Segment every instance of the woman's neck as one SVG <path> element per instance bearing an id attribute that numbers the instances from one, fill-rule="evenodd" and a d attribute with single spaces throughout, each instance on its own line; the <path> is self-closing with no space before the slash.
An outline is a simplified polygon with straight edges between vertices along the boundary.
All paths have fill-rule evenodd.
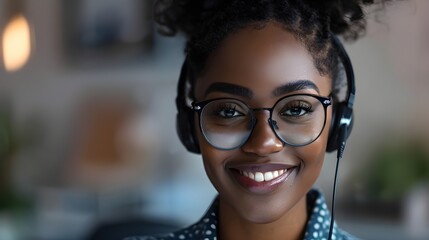
<path id="1" fill-rule="evenodd" d="M 278 240 L 294 240 L 303 239 L 308 218 L 307 206 L 305 195 L 296 205 L 280 218 L 272 222 L 263 224 L 249 222 L 238 215 L 230 205 L 223 202 L 221 197 L 220 199 L 219 212 L 219 220 L 218 239 L 223 240 L 258 240 L 263 239 Z"/>

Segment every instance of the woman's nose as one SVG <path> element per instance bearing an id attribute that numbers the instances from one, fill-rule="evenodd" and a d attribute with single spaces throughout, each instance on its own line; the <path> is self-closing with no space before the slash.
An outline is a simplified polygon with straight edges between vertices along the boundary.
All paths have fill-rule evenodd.
<path id="1" fill-rule="evenodd" d="M 259 156 L 267 156 L 274 153 L 281 151 L 284 147 L 284 143 L 277 137 L 268 121 L 269 117 L 269 113 L 265 111 L 257 112 L 257 121 L 252 133 L 247 142 L 241 147 L 244 152 L 251 153 L 255 154 Z"/>

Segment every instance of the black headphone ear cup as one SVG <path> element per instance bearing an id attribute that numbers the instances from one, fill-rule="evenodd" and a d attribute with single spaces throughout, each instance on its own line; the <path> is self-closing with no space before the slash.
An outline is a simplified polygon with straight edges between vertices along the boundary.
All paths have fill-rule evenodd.
<path id="1" fill-rule="evenodd" d="M 329 133 L 328 141 L 326 151 L 328 152 L 332 152 L 338 150 L 342 143 L 342 139 L 340 139 L 340 131 L 341 121 L 345 119 L 350 119 L 350 122 L 347 129 L 347 133 L 345 141 L 348 137 L 349 137 L 352 129 L 354 120 L 353 119 L 353 114 L 352 110 L 348 107 L 346 102 L 342 102 L 334 105 L 334 110 L 332 113 L 331 127 Z"/>
<path id="2" fill-rule="evenodd" d="M 200 150 L 195 133 L 194 120 L 193 111 L 190 109 L 185 108 L 181 108 L 180 107 L 176 116 L 176 131 L 180 140 L 187 150 L 193 153 L 195 153 L 199 154 Z"/>
<path id="3" fill-rule="evenodd" d="M 326 150 L 328 152 L 332 152 L 336 150 L 337 148 L 337 143 L 336 139 L 338 138 L 338 127 L 337 125 L 339 124 L 338 117 L 341 114 L 339 108 L 340 108 L 339 103 L 334 102 L 331 120 L 331 126 L 330 124 L 329 135 Z"/>
<path id="4" fill-rule="evenodd" d="M 195 132 L 194 119 L 194 111 L 189 107 L 186 104 L 187 86 L 186 85 L 189 77 L 188 68 L 188 58 L 186 58 L 182 65 L 177 89 L 176 106 L 177 110 L 176 121 L 176 131 L 181 142 L 185 147 L 189 151 L 193 153 L 200 153 L 200 149 L 197 140 Z"/>

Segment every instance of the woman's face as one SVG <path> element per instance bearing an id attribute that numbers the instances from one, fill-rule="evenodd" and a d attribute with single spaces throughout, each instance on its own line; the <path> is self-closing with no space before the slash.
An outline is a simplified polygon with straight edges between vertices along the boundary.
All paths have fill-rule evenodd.
<path id="1" fill-rule="evenodd" d="M 274 221 L 290 213 L 299 201 L 305 200 L 305 196 L 316 180 L 319 174 L 323 163 L 331 119 L 331 106 L 327 108 L 326 126 L 318 139 L 308 145 L 297 147 L 286 146 L 277 137 L 268 123 L 269 111 L 264 110 L 255 112 L 257 122 L 249 139 L 243 146 L 232 150 L 220 150 L 212 146 L 207 142 L 196 124 L 196 130 L 206 172 L 212 183 L 219 193 L 221 204 L 225 204 L 236 214 L 245 220 L 256 223 L 266 223 Z M 331 92 L 331 79 L 327 76 L 321 76 L 315 67 L 311 56 L 304 45 L 277 23 L 268 23 L 261 29 L 247 27 L 228 36 L 210 56 L 205 69 L 201 77 L 197 79 L 195 87 L 196 102 L 217 98 L 233 98 L 241 100 L 253 108 L 271 108 L 279 98 L 289 95 L 301 93 L 312 94 L 327 97 Z M 281 175 L 274 179 L 261 181 L 243 175 L 251 175 L 258 175 Z"/>

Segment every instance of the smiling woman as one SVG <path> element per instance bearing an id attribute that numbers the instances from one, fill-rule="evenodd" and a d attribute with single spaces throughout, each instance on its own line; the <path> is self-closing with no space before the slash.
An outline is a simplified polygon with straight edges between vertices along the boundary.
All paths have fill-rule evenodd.
<path id="1" fill-rule="evenodd" d="M 279 24 L 274 22 L 269 22 L 261 29 L 247 27 L 228 37 L 220 44 L 214 55 L 209 57 L 208 64 L 203 74 L 195 83 L 195 99 L 200 100 L 223 98 L 231 98 L 238 99 L 255 108 L 262 109 L 280 104 L 280 109 L 270 115 L 270 111 L 253 111 L 252 124 L 246 124 L 250 137 L 241 145 L 227 151 L 214 147 L 210 140 L 203 137 L 200 130 L 196 132 L 207 175 L 219 193 L 219 229 L 224 230 L 218 233 L 221 239 L 248 239 L 253 236 L 259 238 L 270 233 L 272 239 L 277 239 L 286 234 L 293 239 L 301 238 L 308 216 L 305 196 L 317 178 L 322 166 L 329 130 L 323 127 L 326 117 L 330 125 L 331 113 L 331 106 L 326 112 L 315 96 L 328 98 L 332 90 L 330 78 L 321 75 L 313 64 L 313 60 L 305 47 Z M 209 93 L 206 97 L 202 95 L 210 85 L 219 80 L 226 83 L 238 85 L 246 88 L 254 94 L 251 98 L 218 91 Z M 279 96 L 272 93 L 286 85 L 294 86 L 300 78 L 312 83 L 291 92 L 287 91 Z M 289 112 L 302 112 L 302 116 L 296 115 L 286 118 L 280 114 Z M 270 173 L 275 174 L 275 170 L 279 172 L 279 177 L 270 180 Z M 239 174 L 241 170 L 248 172 L 249 177 Z M 320 93 L 313 88 L 307 87 L 315 85 Z M 278 136 L 286 136 L 287 141 Z M 268 230 L 277 225 L 274 231 Z M 271 124 L 276 121 L 276 127 Z"/>
<path id="2" fill-rule="evenodd" d="M 178 108 L 177 123 L 179 137 L 190 152 L 201 153 L 207 175 L 219 194 L 205 216 L 194 225 L 170 234 L 148 237 L 147 239 L 346 239 L 354 238 L 333 224 L 322 194 L 312 188 L 321 171 L 326 150 L 339 150 L 341 156 L 350 129 L 354 91 L 353 73 L 344 56 L 343 50 L 335 35 L 342 35 L 348 39 L 356 39 L 364 32 L 365 24 L 363 6 L 377 1 L 363 0 L 302 1 L 292 0 L 228 1 L 174 0 L 170 1 L 158 1 L 155 7 L 157 20 L 164 32 L 170 35 L 182 30 L 187 36 L 186 57 L 180 78 L 176 103 Z M 345 67 L 348 77 L 348 93 L 346 102 L 338 102 L 338 87 L 340 83 L 340 71 Z"/>

